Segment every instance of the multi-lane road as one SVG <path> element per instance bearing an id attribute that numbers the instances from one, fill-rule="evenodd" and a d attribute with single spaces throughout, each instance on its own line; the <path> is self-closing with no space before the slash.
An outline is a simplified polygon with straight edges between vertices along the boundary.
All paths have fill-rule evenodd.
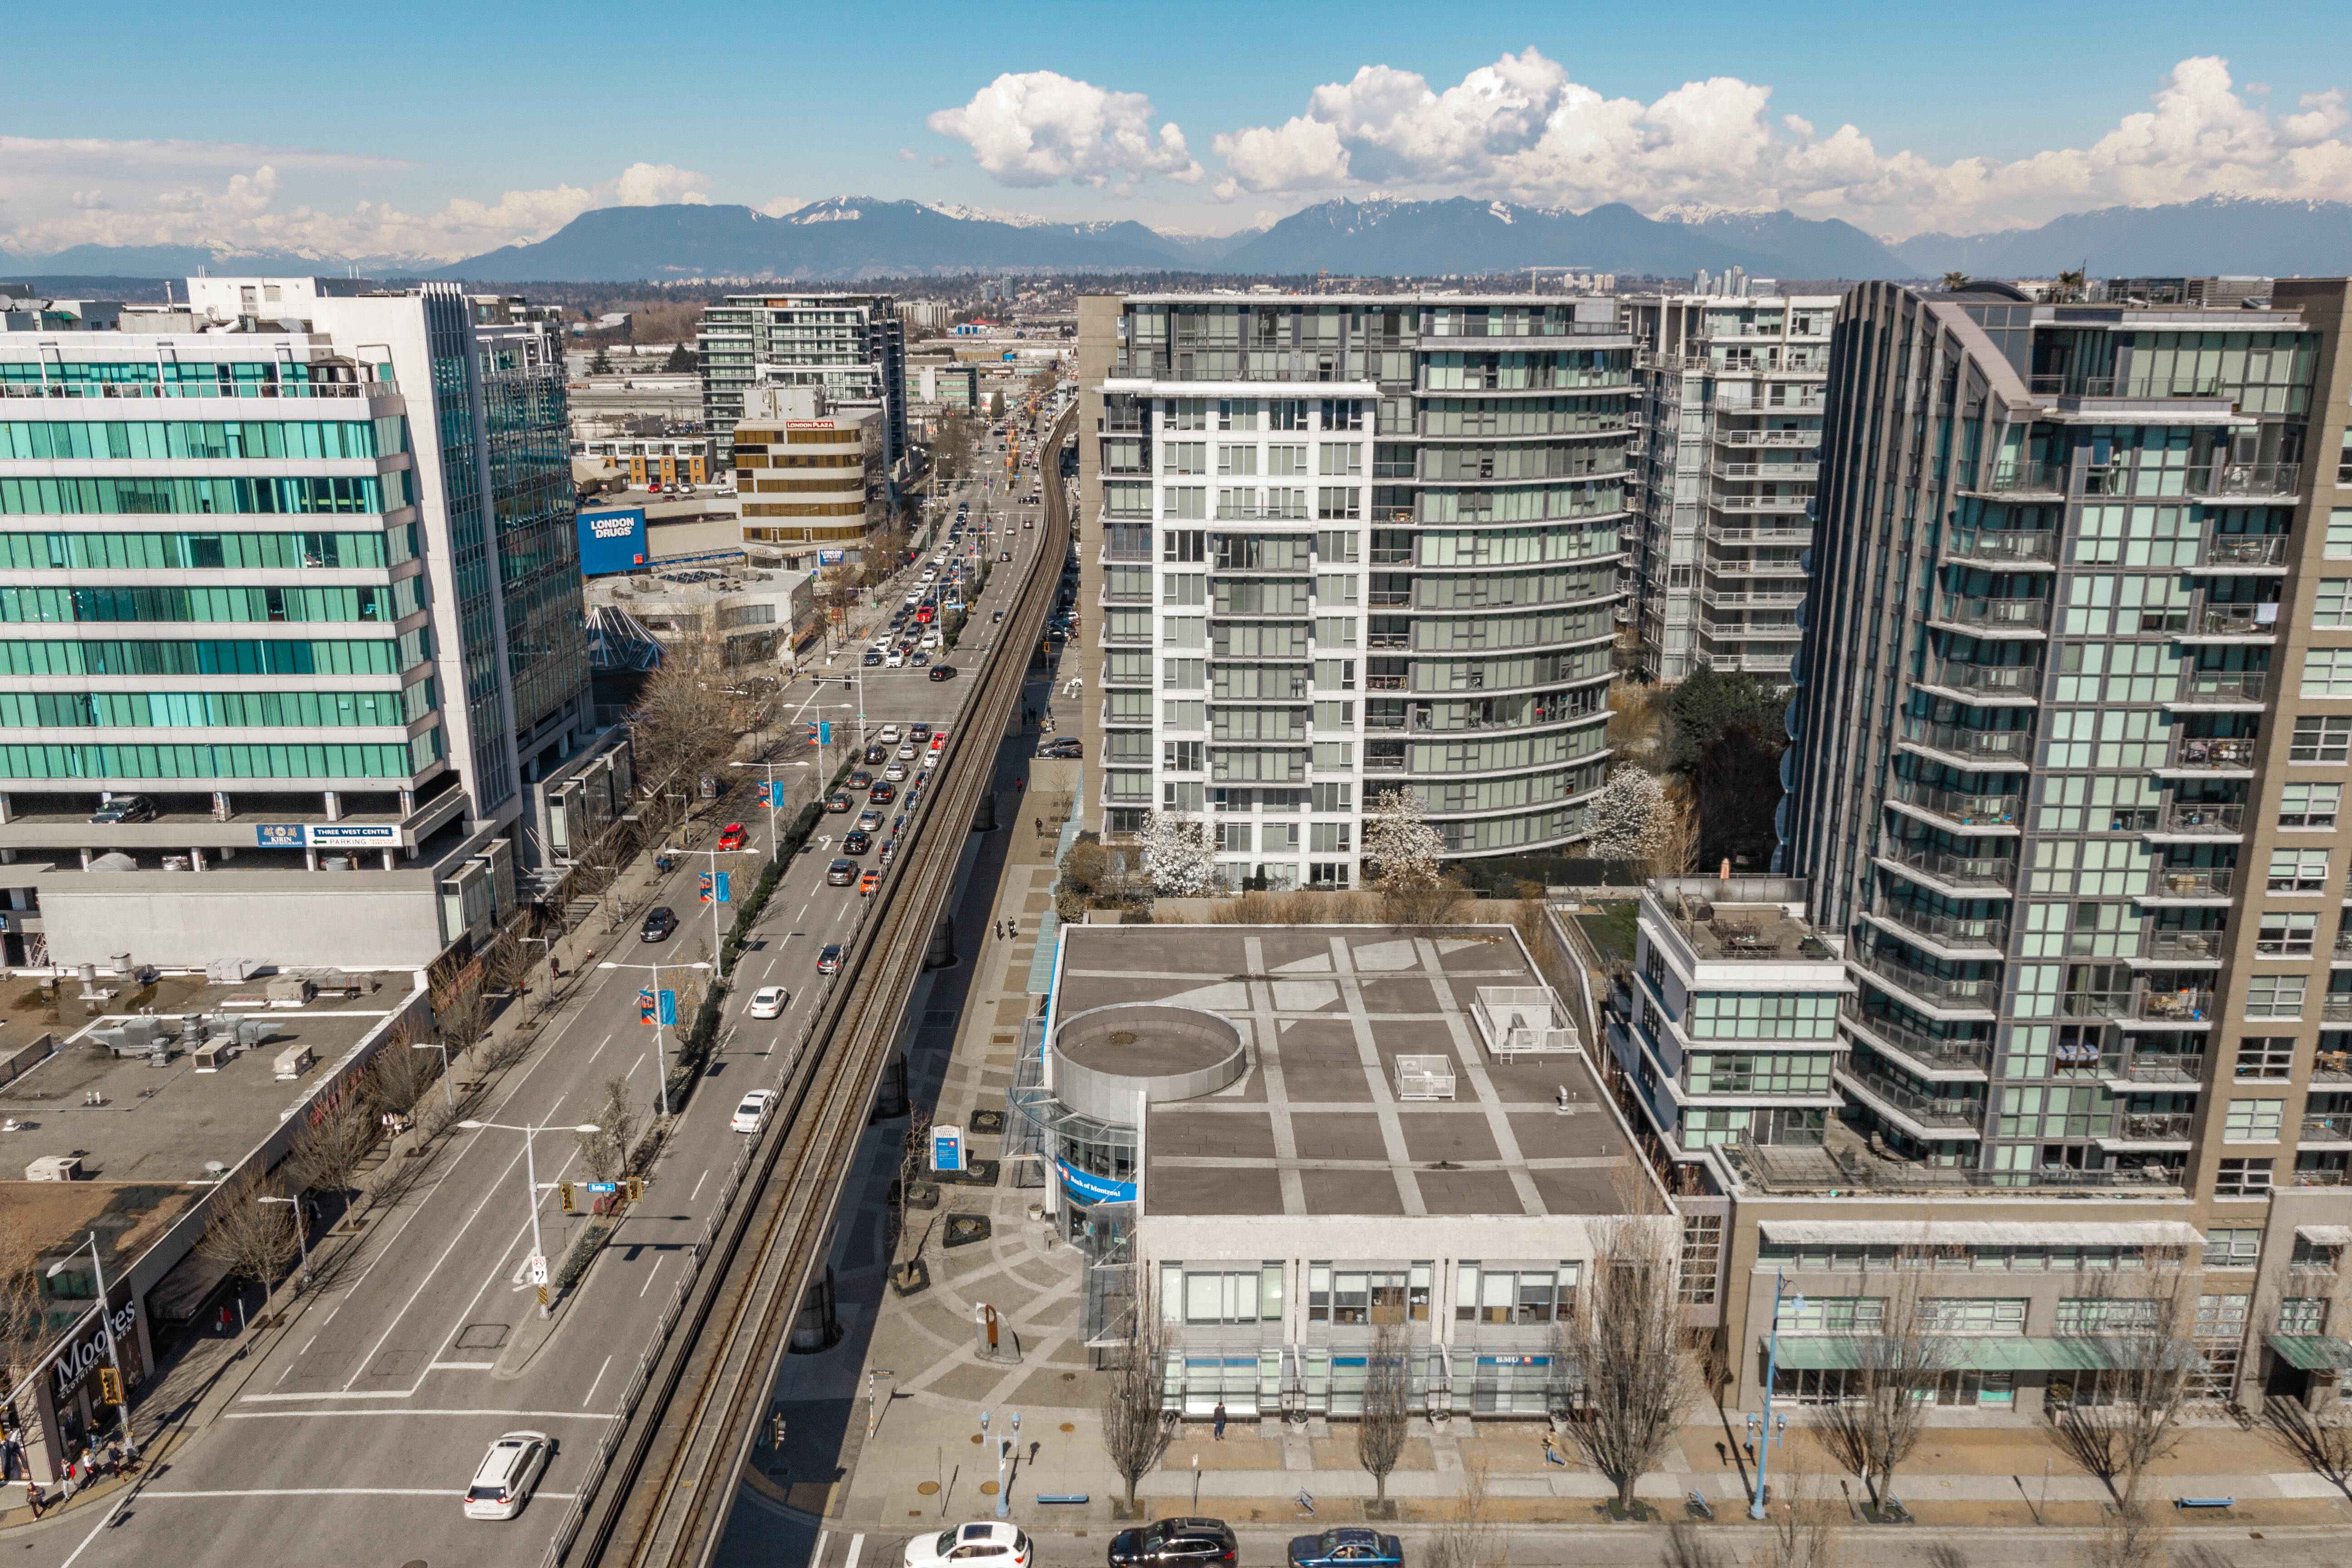
<path id="1" fill-rule="evenodd" d="M 504 1075 L 480 1121 L 561 1128 L 534 1141 L 537 1193 L 529 1192 L 523 1136 L 494 1128 L 450 1134 L 425 1175 L 395 1205 L 373 1211 L 320 1289 L 298 1300 L 289 1323 L 233 1370 L 201 1425 L 129 1495 L 100 1511 L 74 1510 L 25 1538 L 33 1563 L 79 1565 L 173 1563 L 349 1567 L 352 1563 L 536 1563 L 572 1500 L 713 1213 L 743 1140 L 729 1124 L 742 1090 L 772 1084 L 830 984 L 814 972 L 819 947 L 847 933 L 860 905 L 856 889 L 826 886 L 824 874 L 848 819 L 826 816 L 814 850 L 793 860 L 738 968 L 715 1055 L 669 1137 L 646 1193 L 546 1333 L 534 1327 L 530 1203 L 535 1203 L 547 1252 L 559 1259 L 578 1219 L 562 1215 L 552 1184 L 581 1174 L 570 1125 L 592 1120 L 607 1080 L 620 1077 L 643 1108 L 656 1101 L 654 1032 L 638 1022 L 638 971 L 597 970 L 568 997 L 528 1060 Z M 492 1438 L 515 1428 L 549 1434 L 557 1450 L 532 1503 L 512 1522 L 468 1521 L 460 1511 L 465 1487 Z M 957 725 L 974 680 L 931 681 L 923 668 L 860 668 L 866 723 Z M 1043 531 L 1001 525 L 992 541 L 977 539 L 978 505 L 963 542 L 1013 550 L 976 604 L 956 660 L 969 672 L 997 635 L 992 619 L 1036 563 Z M 688 957 L 698 928 L 697 857 L 685 858 L 649 902 L 671 905 L 687 925 L 663 944 L 642 943 L 634 924 L 600 943 L 596 958 L 627 964 Z M 856 731 L 838 675 L 789 689 L 787 710 L 822 702 L 840 738 Z M 750 996 L 767 984 L 789 987 L 792 1003 L 779 1019 L 751 1019 Z M 764 847 L 766 814 L 749 805 L 737 814 Z M 795 734 L 786 763 L 803 760 Z"/>

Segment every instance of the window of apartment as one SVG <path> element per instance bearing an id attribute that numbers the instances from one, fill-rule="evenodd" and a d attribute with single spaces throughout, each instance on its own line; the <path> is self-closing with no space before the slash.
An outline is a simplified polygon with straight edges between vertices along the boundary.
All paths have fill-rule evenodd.
<path id="1" fill-rule="evenodd" d="M 2274 1160 L 2269 1157 L 2224 1157 L 2219 1161 L 2215 1195 L 2221 1197 L 2265 1197 L 2272 1190 Z"/>
<path id="2" fill-rule="evenodd" d="M 2232 1099 L 2226 1103 L 2224 1142 L 2275 1142 L 2280 1139 L 2284 1101 L 2273 1099 Z"/>
<path id="3" fill-rule="evenodd" d="M 1466 1261 L 1456 1266 L 1455 1321 L 1490 1324 L 1539 1324 L 1570 1321 L 1573 1316 L 1580 1266 L 1574 1263 L 1540 1266 L 1503 1265 L 1486 1266 Z"/>
<path id="4" fill-rule="evenodd" d="M 2347 429 L 2342 437 L 2336 481 L 2339 486 L 2352 486 L 2352 429 Z M 2331 519 L 2340 517 L 2352 521 L 2352 512 L 2339 509 L 2331 513 Z"/>
<path id="5" fill-rule="evenodd" d="M 1307 447 L 1302 445 L 1276 445 L 1268 446 L 1265 452 L 1266 462 L 1265 472 L 1268 476 L 1290 478 L 1304 476 L 1309 472 L 1307 466 Z"/>
<path id="6" fill-rule="evenodd" d="M 1885 1299 L 1876 1297 L 1816 1297 L 1810 1295 L 1782 1301 L 1778 1324 L 1781 1332 L 1798 1334 L 1845 1334 L 1878 1332 L 1884 1321 Z"/>
<path id="7" fill-rule="evenodd" d="M 1318 658 L 1313 664 L 1314 686 L 1318 689 L 1354 690 L 1356 686 L 1356 661 L 1352 659 L 1330 659 Z"/>
<path id="8" fill-rule="evenodd" d="M 2202 1262 L 2205 1268 L 2253 1268 L 2259 1264 L 2263 1230 L 2258 1226 L 2242 1227 L 2208 1227 Z"/>
<path id="9" fill-rule="evenodd" d="M 1171 658 L 1163 660 L 1163 690 L 1200 690 L 1205 688 L 1205 660 L 1197 658 Z"/>
<path id="10" fill-rule="evenodd" d="M 2267 890 L 2272 893 L 2317 893 L 2326 891 L 2328 882 L 2328 851 L 2321 848 L 2273 849 L 2269 864 Z"/>
<path id="11" fill-rule="evenodd" d="M 2160 1327 L 2162 1303 L 2155 1299 L 2132 1297 L 2096 1297 L 2063 1298 L 2058 1301 L 2054 1332 L 2062 1336 L 2157 1331 Z"/>
<path id="12" fill-rule="evenodd" d="M 1296 399 L 1276 399 L 1268 404 L 1268 429 L 1285 432 L 1306 431 L 1308 427 L 1307 401 Z"/>
<path id="13" fill-rule="evenodd" d="M 1694 1037 L 1711 1038 L 1822 1038 L 1832 1035 L 1839 997 L 1835 993 L 1762 994 L 1751 993 L 1700 994 L 1695 997 L 1688 1030 Z"/>
<path id="14" fill-rule="evenodd" d="M 1234 1324 L 1280 1321 L 1282 1313 L 1282 1266 L 1278 1263 L 1267 1263 L 1255 1269 L 1201 1271 L 1186 1270 L 1176 1265 L 1164 1265 L 1161 1271 L 1162 1316 L 1168 1321 L 1196 1324 Z"/>
<path id="15" fill-rule="evenodd" d="M 1318 474 L 1327 477 L 1360 477 L 1363 471 L 1363 448 L 1360 443 L 1324 443 L 1318 447 Z"/>
<path id="16" fill-rule="evenodd" d="M 2295 763 L 2341 764 L 2352 756 L 2352 715 L 2305 715 L 2297 717 L 2290 743 L 2290 761 Z"/>
<path id="17" fill-rule="evenodd" d="M 1710 1306 L 1717 1300 L 1723 1231 L 1723 1215 L 1693 1214 L 1684 1215 L 1678 1290 L 1684 1305 Z"/>
<path id="18" fill-rule="evenodd" d="M 2190 1398 L 2203 1400 L 2226 1400 L 2235 1395 L 2251 1298 L 2244 1294 L 2218 1294 L 2200 1297 L 2195 1332 L 2202 1364 L 2189 1391 Z"/>
<path id="19" fill-rule="evenodd" d="M 1252 825 L 1246 821 L 1221 823 L 1214 827 L 1218 837 L 1217 847 L 1221 851 L 1232 853 L 1246 853 L 1254 848 Z"/>
<path id="20" fill-rule="evenodd" d="M 1950 1335 L 2023 1334 L 2027 1300 L 1965 1297 L 1923 1298 L 1920 1303 L 1922 1331 Z"/>
<path id="21" fill-rule="evenodd" d="M 1168 442 L 1162 446 L 1162 473 L 1169 475 L 1202 476 L 1207 472 L 1206 443 L 1197 442 Z"/>
<path id="22" fill-rule="evenodd" d="M 1206 534 L 1204 530 L 1169 530 L 1162 532 L 1162 561 L 1168 563 L 1205 563 L 1205 543 Z"/>
<path id="23" fill-rule="evenodd" d="M 1204 605 L 1206 601 L 1206 576 L 1200 574 L 1172 573 L 1161 576 L 1161 602 L 1163 605 L 1192 606 Z"/>
<path id="24" fill-rule="evenodd" d="M 2318 629 L 2352 629 L 2352 578 L 2324 578 L 2318 581 L 2312 625 Z"/>
<path id="25" fill-rule="evenodd" d="M 1220 431 L 1243 432 L 1258 430 L 1259 426 L 1259 414 L 1257 399 L 1218 399 L 1215 428 Z"/>
<path id="26" fill-rule="evenodd" d="M 1352 531 L 1318 531 L 1314 540 L 1314 553 L 1319 563 L 1327 565 L 1356 563 L 1360 559 L 1360 535 Z"/>
<path id="27" fill-rule="evenodd" d="M 1310 851 L 1316 853 L 1346 853 L 1351 850 L 1352 825 L 1345 822 L 1318 822 L 1310 825 Z"/>
<path id="28" fill-rule="evenodd" d="M 2337 826 L 2342 784 L 2337 784 L 2290 783 L 2282 788 L 2278 826 L 2282 828 L 2301 829 L 2332 829 Z"/>
<path id="29" fill-rule="evenodd" d="M 2300 692 L 2305 698 L 2352 697 L 2352 648 L 2310 650 L 2305 653 Z"/>
<path id="30" fill-rule="evenodd" d="M 2305 990 L 2305 977 L 2301 975 L 2277 975 L 2257 974 L 2248 979 L 2246 1017 L 2292 1019 L 2300 1018 Z"/>
<path id="31" fill-rule="evenodd" d="M 2314 1298 L 2287 1298 L 2281 1300 L 2276 1332 L 2282 1335 L 2318 1335 L 2325 1332 L 2329 1302 L 2326 1297 Z"/>
<path id="32" fill-rule="evenodd" d="M 1314 598 L 1318 605 L 1353 605 L 1359 602 L 1360 574 L 1353 573 L 1318 573 L 1314 579 Z"/>
<path id="33" fill-rule="evenodd" d="M 1162 742 L 1162 768 L 1171 772 L 1199 772 L 1204 769 L 1204 742 L 1197 740 L 1171 740 Z"/>
<path id="34" fill-rule="evenodd" d="M 2243 1079 L 2285 1079 L 2289 1076 L 2294 1053 L 2294 1037 L 2243 1037 L 2238 1044 L 2234 1066 L 2234 1077 Z"/>
<path id="35" fill-rule="evenodd" d="M 1338 782 L 1334 783 L 1316 783 L 1310 786 L 1310 806 L 1317 813 L 1352 811 L 1353 783 Z"/>
<path id="36" fill-rule="evenodd" d="M 2317 917 L 2314 912 L 2266 911 L 2261 915 L 2257 936 L 2256 955 L 2266 958 L 2307 958 L 2313 953 Z"/>
<path id="37" fill-rule="evenodd" d="M 1255 476 L 1258 472 L 1258 448 L 1254 446 L 1220 445 L 1217 448 L 1217 474 L 1221 476 Z"/>
<path id="38" fill-rule="evenodd" d="M 1201 431 L 1207 429 L 1207 400 L 1199 398 L 1184 398 L 1165 401 L 1166 428 L 1182 431 Z"/>

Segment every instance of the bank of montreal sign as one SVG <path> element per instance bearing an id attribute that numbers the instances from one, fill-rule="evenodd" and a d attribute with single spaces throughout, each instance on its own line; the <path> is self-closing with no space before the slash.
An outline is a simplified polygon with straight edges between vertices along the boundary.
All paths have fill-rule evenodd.
<path id="1" fill-rule="evenodd" d="M 1063 1186 L 1074 1195 L 1088 1203 L 1133 1203 L 1137 1195 L 1136 1184 L 1097 1176 L 1080 1169 L 1066 1159 L 1057 1159 L 1055 1163 Z"/>

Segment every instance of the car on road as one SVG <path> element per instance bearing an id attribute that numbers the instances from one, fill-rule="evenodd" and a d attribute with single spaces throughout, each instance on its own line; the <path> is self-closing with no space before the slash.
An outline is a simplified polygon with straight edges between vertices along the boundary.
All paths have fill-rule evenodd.
<path id="1" fill-rule="evenodd" d="M 1013 555 L 1011 550 L 1004 550 L 1000 552 L 998 559 L 1001 563 L 1008 563 L 1012 561 Z"/>
<path id="2" fill-rule="evenodd" d="M 896 799 L 897 792 L 895 785 L 887 782 L 874 784 L 869 792 L 869 800 L 873 805 L 887 805 Z"/>
<path id="3" fill-rule="evenodd" d="M 909 742 L 927 742 L 933 734 L 933 726 L 927 722 L 919 722 L 910 725 L 908 731 L 907 737 Z"/>
<path id="4" fill-rule="evenodd" d="M 910 742 L 899 746 L 896 754 L 899 761 L 912 761 L 919 753 L 919 748 Z"/>
<path id="5" fill-rule="evenodd" d="M 825 879 L 829 885 L 847 886 L 853 883 L 859 869 L 855 860 L 843 857 L 837 857 L 829 864 Z"/>
<path id="6" fill-rule="evenodd" d="M 755 1019 L 772 1019 L 780 1016 L 789 1000 L 789 993 L 781 986 L 763 986 L 754 992 L 749 1005 L 749 1016 Z"/>
<path id="7" fill-rule="evenodd" d="M 920 768 L 926 773 L 937 764 L 941 753 L 936 750 L 925 753 L 920 763 Z"/>
<path id="8" fill-rule="evenodd" d="M 1083 757 L 1083 744 L 1079 740 L 1073 738 L 1057 738 L 1041 746 L 1035 754 L 1039 759 L 1060 760 L 1077 760 Z"/>
<path id="9" fill-rule="evenodd" d="M 952 665 L 941 664 L 931 668 L 929 673 L 929 679 L 935 683 L 952 679 L 958 675 L 958 668 Z"/>
<path id="10" fill-rule="evenodd" d="M 509 1520 L 520 1512 L 543 1473 L 555 1447 L 553 1439 L 541 1431 L 520 1430 L 506 1433 L 494 1440 L 474 1476 L 464 1500 L 464 1514 L 472 1519 Z"/>
<path id="11" fill-rule="evenodd" d="M 1034 519 L 1028 519 L 1024 518 L 1023 525 L 1024 530 L 1034 530 L 1035 524 Z"/>
<path id="12" fill-rule="evenodd" d="M 879 742 L 887 746 L 894 746 L 899 743 L 902 739 L 902 731 L 897 723 L 884 725 L 876 737 Z"/>
<path id="13" fill-rule="evenodd" d="M 875 869 L 869 869 L 864 873 L 859 881 L 857 889 L 860 895 L 870 895 L 876 891 L 878 887 L 880 872 Z"/>
<path id="14" fill-rule="evenodd" d="M 1224 1521 L 1212 1518 L 1177 1517 L 1160 1520 L 1147 1526 L 1118 1531 L 1110 1541 L 1108 1552 L 1108 1568 L 1192 1568 L 1200 1564 L 1234 1563 L 1238 1556 L 1235 1534 Z"/>
<path id="15" fill-rule="evenodd" d="M 862 856 L 870 850 L 872 844 L 870 833 L 861 830 L 854 830 L 844 837 L 841 847 L 844 854 L 851 856 Z"/>
<path id="16" fill-rule="evenodd" d="M 930 652 L 919 649 L 908 656 L 908 664 L 913 668 L 924 668 L 930 663 Z"/>
<path id="17" fill-rule="evenodd" d="M 641 928 L 641 942 L 650 943 L 665 941 L 676 931 L 678 921 L 675 913 L 668 906 L 656 906 L 647 911 Z"/>
<path id="18" fill-rule="evenodd" d="M 868 650 L 864 655 L 861 661 L 862 667 L 880 667 L 886 664 L 886 656 L 881 651 Z"/>
<path id="19" fill-rule="evenodd" d="M 1002 622 L 1005 612 L 1002 608 L 992 613 L 992 624 Z"/>
<path id="20" fill-rule="evenodd" d="M 862 760 L 867 766 L 877 765 L 885 761 L 888 754 L 888 748 L 877 742 L 867 744 L 864 751 Z"/>
<path id="21" fill-rule="evenodd" d="M 886 668 L 900 668 L 906 663 L 906 655 L 904 650 L 894 648 L 884 659 Z"/>
<path id="22" fill-rule="evenodd" d="M 830 975 L 837 973 L 841 968 L 843 958 L 843 948 L 841 943 L 828 943 L 822 948 L 816 961 L 816 972 L 821 975 Z"/>
<path id="23" fill-rule="evenodd" d="M 158 814 L 156 806 L 149 797 L 141 795 L 129 794 L 115 795 L 101 804 L 88 820 L 94 825 L 130 824 L 154 821 Z"/>
<path id="24" fill-rule="evenodd" d="M 869 833 L 879 829 L 885 814 L 877 807 L 870 806 L 859 814 L 857 820 L 857 827 Z"/>
<path id="25" fill-rule="evenodd" d="M 1291 1538 L 1286 1553 L 1289 1568 L 1402 1568 L 1403 1558 L 1400 1538 L 1360 1527 L 1338 1527 L 1312 1535 Z"/>
<path id="26" fill-rule="evenodd" d="M 852 808 L 852 801 L 847 794 L 836 791 L 826 799 L 826 811 L 834 813 L 848 813 Z"/>
<path id="27" fill-rule="evenodd" d="M 730 823 L 722 830 L 714 847 L 720 852 L 736 852 L 743 849 L 746 838 L 746 829 L 742 823 Z"/>
<path id="28" fill-rule="evenodd" d="M 1032 1568 L 1035 1558 L 1034 1543 L 1024 1531 L 1008 1521 L 974 1521 L 916 1536 L 906 1544 L 903 1559 L 905 1568 L 938 1568 L 950 1563 L 969 1568 Z"/>
<path id="29" fill-rule="evenodd" d="M 871 786 L 874 775 L 864 768 L 851 771 L 845 783 L 850 790 L 862 790 Z"/>
<path id="30" fill-rule="evenodd" d="M 740 1133 L 756 1134 L 763 1129 L 775 1099 L 774 1090 L 754 1089 L 746 1093 L 737 1106 L 730 1121 L 731 1130 Z"/>
<path id="31" fill-rule="evenodd" d="M 883 777 L 892 783 L 903 782 L 908 774 L 907 763 L 894 760 L 886 767 Z"/>

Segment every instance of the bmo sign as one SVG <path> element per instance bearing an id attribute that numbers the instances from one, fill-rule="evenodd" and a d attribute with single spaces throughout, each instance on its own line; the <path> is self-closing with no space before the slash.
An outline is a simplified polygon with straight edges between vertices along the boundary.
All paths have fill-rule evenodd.
<path id="1" fill-rule="evenodd" d="M 628 571 L 646 564 L 647 549 L 646 518 L 643 509 L 578 512 L 576 519 L 581 565 L 583 575 L 598 575 Z"/>

